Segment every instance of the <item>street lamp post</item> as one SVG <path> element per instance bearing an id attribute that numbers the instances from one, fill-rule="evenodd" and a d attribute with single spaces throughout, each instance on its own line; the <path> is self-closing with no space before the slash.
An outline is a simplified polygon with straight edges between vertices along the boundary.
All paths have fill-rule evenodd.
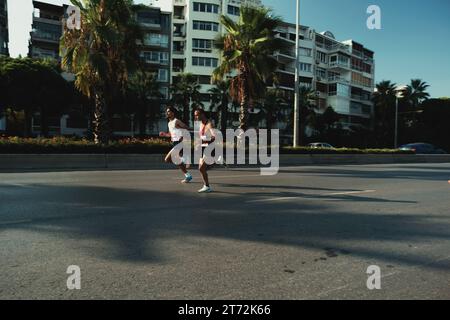
<path id="1" fill-rule="evenodd" d="M 397 94 L 396 97 L 396 101 L 395 118 L 395 128 L 394 145 L 394 149 L 397 149 L 398 145 L 398 99 L 399 101 Z"/>
<path id="2" fill-rule="evenodd" d="M 299 92 L 299 69 L 300 55 L 299 48 L 300 26 L 300 0 L 296 0 L 296 45 L 295 76 L 295 88 L 294 111 L 294 128 L 293 133 L 294 137 L 293 142 L 293 147 L 299 147 L 300 143 L 300 117 Z"/>

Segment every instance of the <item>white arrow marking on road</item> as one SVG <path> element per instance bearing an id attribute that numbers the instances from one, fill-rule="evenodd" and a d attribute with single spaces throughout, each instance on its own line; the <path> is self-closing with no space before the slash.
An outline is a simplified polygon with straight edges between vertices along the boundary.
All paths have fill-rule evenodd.
<path id="1" fill-rule="evenodd" d="M 313 194 L 304 196 L 315 197 L 331 196 L 344 195 L 363 194 L 376 192 L 376 190 L 365 190 L 363 191 L 357 191 L 345 192 L 335 193 L 323 194 L 315 195 Z M 246 201 L 246 203 L 270 202 L 278 201 L 281 201 L 294 200 L 299 198 L 297 197 L 280 197 L 276 198 L 269 198 L 265 199 L 255 200 Z M 312 200 L 310 199 L 305 199 L 308 200 Z"/>
<path id="2" fill-rule="evenodd" d="M 344 192 L 334 193 L 324 194 L 325 196 L 342 195 L 346 195 L 357 194 L 372 193 L 377 191 L 375 190 L 366 190 L 362 191 L 358 191 Z"/>

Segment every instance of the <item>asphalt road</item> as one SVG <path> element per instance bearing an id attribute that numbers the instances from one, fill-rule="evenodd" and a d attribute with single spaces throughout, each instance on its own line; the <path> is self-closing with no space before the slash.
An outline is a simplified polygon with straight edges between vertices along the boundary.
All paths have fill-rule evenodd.
<path id="1" fill-rule="evenodd" d="M 194 184 L 180 185 L 181 176 L 177 170 L 0 173 L 0 299 L 290 299 L 450 299 L 450 164 L 405 165 L 329 166 L 285 168 L 275 177 L 264 177 L 252 169 L 223 169 L 210 171 L 213 194 L 197 194 L 200 185 L 198 173 L 194 171 Z M 78 265 L 81 271 L 81 290 L 68 290 L 66 284 L 69 265 Z M 366 272 L 370 265 L 379 266 L 381 273 L 381 290 L 369 290 L 366 285 L 369 276 Z"/>

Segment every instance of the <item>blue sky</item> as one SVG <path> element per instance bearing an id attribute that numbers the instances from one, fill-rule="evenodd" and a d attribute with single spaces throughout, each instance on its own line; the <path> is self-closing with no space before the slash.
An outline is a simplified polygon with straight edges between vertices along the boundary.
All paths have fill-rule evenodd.
<path id="1" fill-rule="evenodd" d="M 370 1 L 362 0 L 301 0 L 301 24 L 313 27 L 317 31 L 331 30 L 338 40 L 354 39 L 375 52 L 376 66 L 376 81 L 391 80 L 400 84 L 408 83 L 413 78 L 420 78 L 427 82 L 431 85 L 429 91 L 433 97 L 450 96 L 450 0 L 374 0 Z M 12 56 L 26 55 L 28 50 L 28 39 L 31 26 L 32 11 L 31 0 L 8 0 L 10 31 L 10 51 Z M 295 0 L 263 0 L 264 5 L 275 8 L 275 14 L 282 16 L 287 22 L 295 22 Z M 369 16 L 366 12 L 369 5 L 378 5 L 381 9 L 381 18 L 382 30 L 369 30 L 366 25 L 366 21 Z M 46 2 L 59 4 L 70 2 L 67 0 L 40 0 Z M 142 0 L 137 2 L 149 3 L 149 0 Z"/>

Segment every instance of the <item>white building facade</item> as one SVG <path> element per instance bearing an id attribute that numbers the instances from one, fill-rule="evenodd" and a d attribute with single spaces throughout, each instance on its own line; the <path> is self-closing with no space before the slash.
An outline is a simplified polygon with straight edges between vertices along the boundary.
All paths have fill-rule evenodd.
<path id="1" fill-rule="evenodd" d="M 371 97 L 375 84 L 375 69 L 374 52 L 366 48 L 362 45 L 352 40 L 339 42 L 330 31 L 319 33 L 309 27 L 301 26 L 299 50 L 300 54 L 300 63 L 299 67 L 300 85 L 311 88 L 315 93 L 314 103 L 316 112 L 323 113 L 328 107 L 332 107 L 340 116 L 340 122 L 345 129 L 351 126 L 362 126 L 368 128 L 372 126 L 374 107 Z M 293 98 L 295 78 L 295 24 L 284 23 L 279 29 L 279 37 L 285 40 L 289 49 L 274 54 L 280 64 L 278 75 L 280 82 L 280 88 L 285 90 L 287 95 Z"/>
<path id="2" fill-rule="evenodd" d="M 375 72 L 374 53 L 353 40 L 339 42 L 330 31 L 319 33 L 309 27 L 301 26 L 300 45 L 300 85 L 311 87 L 316 93 L 315 103 L 317 112 L 322 113 L 330 106 L 341 116 L 341 124 L 345 127 L 352 125 L 370 127 L 373 116 L 373 104 L 370 99 L 375 85 L 374 76 Z M 172 58 L 172 77 L 176 77 L 182 72 L 195 74 L 202 87 L 202 101 L 208 111 L 210 97 L 208 91 L 211 87 L 211 76 L 214 70 L 220 63 L 220 53 L 214 49 L 214 39 L 225 32 L 220 23 L 220 15 L 226 15 L 234 20 L 238 19 L 240 6 L 246 4 L 262 6 L 261 1 L 257 0 L 158 0 L 153 3 L 162 9 L 173 13 Z M 295 24 L 285 23 L 280 27 L 278 37 L 284 39 L 288 45 L 288 49 L 273 54 L 281 64 L 278 73 L 279 87 L 285 91 L 287 96 L 293 98 L 295 78 Z"/>

